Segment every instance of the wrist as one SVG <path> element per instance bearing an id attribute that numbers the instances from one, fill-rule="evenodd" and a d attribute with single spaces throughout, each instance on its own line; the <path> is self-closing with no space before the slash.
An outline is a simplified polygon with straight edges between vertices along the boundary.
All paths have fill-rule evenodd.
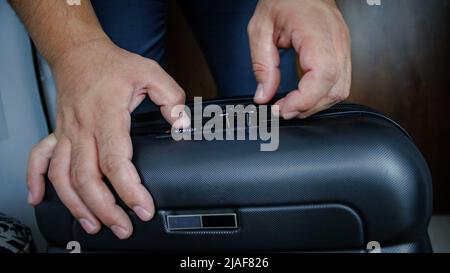
<path id="1" fill-rule="evenodd" d="M 41 52 L 45 58 L 52 69 L 53 69 L 61 62 L 69 56 L 75 54 L 79 52 L 82 53 L 83 49 L 94 46 L 94 45 L 99 46 L 103 45 L 105 48 L 107 44 L 114 44 L 104 32 L 100 32 L 86 36 L 82 39 L 77 40 L 73 39 L 64 43 L 51 48 L 47 52 L 45 51 Z"/>
<path id="2" fill-rule="evenodd" d="M 77 68 L 81 66 L 81 70 L 85 67 L 90 64 L 88 63 L 93 61 L 93 58 L 97 57 L 118 47 L 105 35 L 100 35 L 97 37 L 92 37 L 91 39 L 78 42 L 65 47 L 60 50 L 56 53 L 49 56 L 45 56 L 52 70 L 55 72 L 62 70 L 65 70 L 69 68 L 77 71 Z"/>

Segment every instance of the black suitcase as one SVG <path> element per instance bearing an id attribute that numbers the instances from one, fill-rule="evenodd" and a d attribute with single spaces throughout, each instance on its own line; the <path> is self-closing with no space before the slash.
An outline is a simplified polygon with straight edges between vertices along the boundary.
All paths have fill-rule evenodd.
<path id="1" fill-rule="evenodd" d="M 432 209 L 432 195 L 431 178 L 426 162 L 406 132 L 396 123 L 379 113 L 363 106 L 352 104 L 340 104 L 304 120 L 279 121 L 279 149 L 272 152 L 260 152 L 261 141 L 248 140 L 234 141 L 173 141 L 169 128 L 158 112 L 134 115 L 132 125 L 132 137 L 134 149 L 134 162 L 144 183 L 153 195 L 158 212 L 153 221 L 143 223 L 125 205 L 119 203 L 128 211 L 134 226 L 134 233 L 130 239 L 121 242 L 106 227 L 96 236 L 87 235 L 59 200 L 53 188 L 48 183 L 44 202 L 36 208 L 36 217 L 41 231 L 51 247 L 64 249 L 69 241 L 78 241 L 84 251 L 293 251 L 340 251 L 363 252 L 378 244 L 383 252 L 431 252 L 427 229 Z M 207 102 L 222 105 L 225 113 L 225 105 L 251 104 L 251 99 L 238 98 Z M 242 129 L 236 125 L 225 130 L 250 130 L 247 122 Z M 195 130 L 183 132 L 195 134 Z"/>

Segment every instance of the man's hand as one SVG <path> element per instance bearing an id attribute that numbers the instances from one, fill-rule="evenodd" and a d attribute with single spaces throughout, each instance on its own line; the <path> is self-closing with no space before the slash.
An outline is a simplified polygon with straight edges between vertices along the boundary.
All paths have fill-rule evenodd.
<path id="1" fill-rule="evenodd" d="M 114 197 L 102 179 L 104 175 L 108 178 L 118 195 L 137 215 L 142 221 L 148 221 L 153 217 L 155 210 L 151 196 L 141 182 L 138 174 L 132 163 L 132 145 L 130 137 L 130 114 L 142 101 L 147 95 L 159 106 L 164 117 L 171 123 L 176 122 L 170 113 L 174 105 L 184 104 L 185 96 L 183 91 L 167 73 L 154 61 L 127 52 L 113 45 L 108 39 L 91 42 L 61 56 L 53 67 L 58 89 L 58 114 L 56 131 L 34 148 L 30 155 L 28 174 L 28 180 L 30 192 L 29 202 L 34 205 L 40 203 L 44 194 L 44 177 L 48 168 L 49 178 L 61 200 L 88 233 L 94 234 L 99 231 L 101 222 L 110 228 L 121 239 L 128 238 L 132 233 L 133 227 L 126 213 L 117 205 Z"/>
<path id="2" fill-rule="evenodd" d="M 255 96 L 255 102 L 263 104 L 269 102 L 275 94 L 280 83 L 279 56 L 278 48 L 294 48 L 299 56 L 299 61 L 304 74 L 297 88 L 278 101 L 280 112 L 273 114 L 281 115 L 284 119 L 304 118 L 329 107 L 338 102 L 348 98 L 351 80 L 351 65 L 350 38 L 347 26 L 334 0 L 260 0 L 253 17 L 250 22 L 248 28 L 254 73 L 259 84 Z"/>
<path id="3" fill-rule="evenodd" d="M 88 233 L 93 234 L 99 231 L 102 223 L 108 227 L 121 239 L 127 238 L 132 234 L 133 228 L 130 220 L 124 210 L 117 205 L 114 196 L 102 179 L 106 176 L 119 196 L 136 214 L 142 221 L 148 221 L 153 217 L 155 210 L 152 198 L 146 188 L 142 185 L 137 172 L 131 161 L 132 157 L 132 146 L 130 136 L 130 114 L 141 102 L 147 96 L 159 106 L 164 117 L 172 124 L 179 119 L 178 128 L 187 122 L 185 112 L 181 119 L 172 110 L 173 106 L 185 104 L 185 93 L 177 84 L 156 62 L 128 52 L 119 48 L 113 44 L 103 31 L 89 1 L 85 1 L 79 6 L 68 6 L 66 1 L 56 0 L 35 1 L 21 0 L 8 0 L 22 19 L 37 46 L 51 66 L 56 80 L 58 92 L 58 107 L 57 124 L 55 132 L 38 144 L 30 153 L 28 172 L 29 203 L 36 205 L 42 201 L 45 189 L 45 178 L 47 171 L 51 182 L 61 200 Z"/>

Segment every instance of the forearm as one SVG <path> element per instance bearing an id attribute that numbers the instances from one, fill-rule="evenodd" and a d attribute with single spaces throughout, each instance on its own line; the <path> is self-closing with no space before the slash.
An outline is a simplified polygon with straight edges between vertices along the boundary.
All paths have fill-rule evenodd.
<path id="1" fill-rule="evenodd" d="M 36 1 L 22 0 L 8 0 L 28 29 L 29 33 L 39 50 L 52 66 L 61 56 L 75 48 L 79 47 L 88 42 L 100 39 L 108 39 L 100 25 L 91 4 L 89 0 L 84 0 L 80 6 L 70 6 L 63 0 L 40 0 Z"/>

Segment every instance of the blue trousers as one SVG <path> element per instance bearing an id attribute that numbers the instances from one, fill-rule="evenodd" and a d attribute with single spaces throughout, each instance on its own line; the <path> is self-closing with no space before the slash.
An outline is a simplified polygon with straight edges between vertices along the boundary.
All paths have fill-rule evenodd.
<path id="1" fill-rule="evenodd" d="M 253 72 L 247 30 L 247 26 L 255 10 L 257 0 L 181 0 L 179 4 L 206 59 L 211 72 L 215 80 L 220 97 L 229 97 L 249 95 L 253 96 L 257 85 Z M 113 41 L 118 46 L 129 51 L 154 60 L 164 66 L 166 23 L 168 8 L 167 0 L 91 0 L 92 4 L 99 20 L 106 33 Z M 295 89 L 298 83 L 295 51 L 291 49 L 280 49 L 281 61 L 281 81 L 279 92 L 284 93 Z"/>

